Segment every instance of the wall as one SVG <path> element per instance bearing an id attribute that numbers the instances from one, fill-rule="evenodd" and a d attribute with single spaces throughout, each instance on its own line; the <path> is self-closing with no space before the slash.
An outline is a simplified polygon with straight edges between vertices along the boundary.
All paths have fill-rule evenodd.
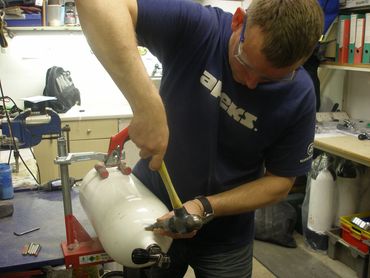
<path id="1" fill-rule="evenodd" d="M 23 108 L 23 102 L 21 98 L 37 95 L 41 95 L 45 84 L 45 77 L 47 69 L 52 66 L 61 66 L 65 69 L 70 71 L 74 82 L 77 88 L 81 91 L 82 99 L 82 105 L 111 105 L 115 103 L 127 103 L 120 92 L 91 51 L 81 31 L 74 32 L 58 31 L 16 31 L 14 39 L 8 40 L 9 44 L 8 48 L 2 50 L 0 57 L 0 76 L 3 86 L 4 94 L 11 97 Z"/>
<path id="2" fill-rule="evenodd" d="M 347 89 L 344 96 L 345 110 L 352 118 L 366 120 L 370 122 L 370 72 L 357 72 L 351 71 L 347 72 L 347 76 L 348 80 Z"/>
<path id="3" fill-rule="evenodd" d="M 324 112 L 331 111 L 331 109 L 336 102 L 340 104 L 339 109 L 347 112 L 350 117 L 354 119 L 360 119 L 370 121 L 370 111 L 369 107 L 370 101 L 370 72 L 349 71 L 338 69 L 320 69 L 321 91 L 321 106 L 320 111 Z"/>
<path id="4" fill-rule="evenodd" d="M 343 110 L 343 94 L 345 86 L 346 75 L 346 71 L 339 70 L 323 69 L 319 68 L 320 87 L 321 93 L 321 101 L 320 112 L 327 112 L 331 111 L 335 103 L 339 104 L 338 110 Z"/>
<path id="5" fill-rule="evenodd" d="M 37 95 L 41 95 L 45 84 L 45 77 L 47 69 L 52 66 L 61 66 L 65 69 L 69 70 L 76 86 L 80 90 L 82 99 L 82 106 L 92 106 L 103 105 L 107 106 L 127 104 L 126 100 L 91 51 L 82 32 L 80 31 L 16 31 L 14 39 L 8 39 L 9 47 L 5 49 L 1 49 L 0 58 L 0 78 L 4 90 L 4 94 L 13 98 L 19 107 L 23 108 L 23 102 L 21 98 Z M 242 5 L 243 1 L 221 0 L 199 0 L 200 4 L 218 6 L 230 12 L 235 12 L 236 8 Z M 144 59 L 149 74 L 153 71 L 154 65 L 157 61 L 150 53 Z"/>

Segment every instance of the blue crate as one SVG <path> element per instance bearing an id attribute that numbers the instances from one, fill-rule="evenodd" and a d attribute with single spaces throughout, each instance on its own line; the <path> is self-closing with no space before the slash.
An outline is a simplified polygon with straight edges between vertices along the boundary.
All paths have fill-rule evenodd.
<path id="1" fill-rule="evenodd" d="M 38 26 L 42 26 L 41 14 L 25 14 L 25 18 L 23 19 L 5 19 L 6 22 L 8 27 L 19 27 Z"/>

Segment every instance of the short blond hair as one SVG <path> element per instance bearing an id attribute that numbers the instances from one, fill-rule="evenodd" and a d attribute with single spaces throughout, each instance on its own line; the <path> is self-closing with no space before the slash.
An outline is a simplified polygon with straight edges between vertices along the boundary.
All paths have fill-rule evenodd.
<path id="1" fill-rule="evenodd" d="M 253 0 L 247 11 L 247 26 L 256 26 L 260 27 L 264 36 L 264 40 L 262 52 L 273 66 L 280 68 L 292 65 L 302 60 L 304 61 L 309 58 L 323 33 L 324 19 L 323 11 L 317 0 Z"/>

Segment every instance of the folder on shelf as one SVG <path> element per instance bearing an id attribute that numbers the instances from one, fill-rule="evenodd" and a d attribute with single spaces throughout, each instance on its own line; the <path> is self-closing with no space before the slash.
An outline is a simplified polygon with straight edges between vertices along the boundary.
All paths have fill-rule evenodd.
<path id="1" fill-rule="evenodd" d="M 354 63 L 355 46 L 356 36 L 356 30 L 357 19 L 359 15 L 360 14 L 351 14 L 350 17 L 350 25 L 349 44 L 349 48 L 348 59 L 348 63 Z"/>
<path id="2" fill-rule="evenodd" d="M 369 64 L 370 62 L 370 13 L 366 13 L 365 16 L 365 24 L 364 41 L 363 52 L 362 63 L 367 64 Z"/>
<path id="3" fill-rule="evenodd" d="M 353 64 L 355 60 L 355 49 L 357 30 L 357 25 L 358 19 L 362 18 L 365 16 L 361 14 L 357 14 L 353 13 L 351 16 L 350 21 L 351 19 L 350 26 L 349 37 L 348 58 L 348 62 L 349 64 Z"/>
<path id="4" fill-rule="evenodd" d="M 340 15 L 339 18 L 339 24 L 337 40 L 337 41 L 336 62 L 341 63 L 348 63 L 349 47 L 350 24 L 350 16 L 348 15 Z"/>
<path id="5" fill-rule="evenodd" d="M 365 19 L 364 15 L 361 15 L 357 17 L 356 22 L 356 36 L 355 40 L 354 59 L 354 64 L 360 64 L 362 63 L 363 49 L 364 43 L 365 23 Z"/>

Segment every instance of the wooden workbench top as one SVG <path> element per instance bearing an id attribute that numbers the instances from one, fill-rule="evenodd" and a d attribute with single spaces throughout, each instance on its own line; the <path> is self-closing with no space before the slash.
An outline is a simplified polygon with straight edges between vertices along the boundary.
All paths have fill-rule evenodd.
<path id="1" fill-rule="evenodd" d="M 346 135 L 336 135 L 338 136 L 324 137 L 320 137 L 316 136 L 314 143 L 315 148 L 353 161 L 364 165 L 370 167 L 370 140 L 359 140 L 356 136 Z"/>

